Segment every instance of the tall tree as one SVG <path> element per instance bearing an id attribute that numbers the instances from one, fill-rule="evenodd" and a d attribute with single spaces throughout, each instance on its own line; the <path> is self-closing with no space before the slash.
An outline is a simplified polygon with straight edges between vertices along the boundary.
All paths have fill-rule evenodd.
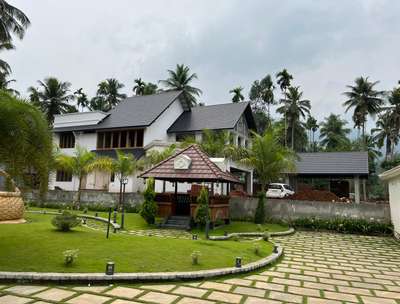
<path id="1" fill-rule="evenodd" d="M 63 82 L 54 77 L 50 77 L 42 81 L 38 81 L 40 88 L 31 87 L 27 89 L 30 94 L 30 101 L 34 104 L 38 106 L 45 114 L 49 123 L 52 124 L 54 120 L 54 115 L 75 112 L 78 110 L 72 105 L 68 103 L 75 98 L 73 94 L 69 94 L 71 85 L 69 82 Z"/>
<path id="2" fill-rule="evenodd" d="M 146 83 L 140 78 L 136 79 L 134 81 L 135 84 L 133 88 L 133 93 L 134 91 L 135 95 L 144 95 L 144 89 L 146 85 Z"/>
<path id="3" fill-rule="evenodd" d="M 30 21 L 26 15 L 22 11 L 3 0 L 0 0 L 0 42 L 12 42 L 12 35 L 16 35 L 20 39 L 24 38 L 25 31 L 30 24 Z"/>
<path id="4" fill-rule="evenodd" d="M 244 96 L 242 95 L 243 87 L 236 87 L 229 91 L 229 93 L 233 94 L 232 98 L 232 102 L 235 103 L 237 103 L 244 100 Z"/>
<path id="5" fill-rule="evenodd" d="M 291 148 L 294 149 L 295 145 L 295 135 L 294 137 L 296 123 L 300 121 L 301 118 L 305 118 L 310 112 L 311 106 L 310 101 L 302 98 L 303 94 L 298 87 L 289 87 L 286 93 L 285 98 L 285 104 L 277 109 L 278 113 L 284 114 L 291 126 Z"/>
<path id="6" fill-rule="evenodd" d="M 188 66 L 178 64 L 175 71 L 172 70 L 168 70 L 169 77 L 165 80 L 160 80 L 159 82 L 164 85 L 168 89 L 175 90 L 179 90 L 183 92 L 184 98 L 193 106 L 197 104 L 197 99 L 203 92 L 199 89 L 190 85 L 193 81 L 198 78 L 196 73 L 190 74 L 190 70 Z"/>
<path id="7" fill-rule="evenodd" d="M 1 59 L 0 60 L 0 74 L 2 74 L 4 76 L 9 76 L 11 72 L 11 68 L 7 62 Z M 6 50 L 11 50 L 15 48 L 13 44 L 10 42 L 0 42 L 0 52 Z"/>
<path id="8" fill-rule="evenodd" d="M 0 156 L 2 167 L 13 179 L 21 189 L 25 190 L 24 177 L 27 172 L 35 172 L 39 180 L 40 186 L 40 192 L 43 196 L 47 192 L 49 171 L 52 157 L 52 143 L 51 134 L 46 119 L 39 109 L 19 98 L 3 91 L 0 91 Z"/>
<path id="9" fill-rule="evenodd" d="M 143 95 L 150 95 L 155 94 L 160 91 L 162 91 L 162 90 L 158 88 L 157 84 L 156 84 L 149 82 L 145 84 L 143 92 Z"/>
<path id="10" fill-rule="evenodd" d="M 343 93 L 348 99 L 342 104 L 346 107 L 346 112 L 353 108 L 354 110 L 353 119 L 356 126 L 360 126 L 362 130 L 362 138 L 367 138 L 365 137 L 367 117 L 369 115 L 373 117 L 379 112 L 383 103 L 382 96 L 384 92 L 375 90 L 375 86 L 380 82 L 378 81 L 374 82 L 370 82 L 367 77 L 360 77 L 355 79 L 355 86 L 350 85 L 346 87 L 350 90 Z"/>
<path id="11" fill-rule="evenodd" d="M 271 121 L 270 108 L 275 102 L 274 95 L 274 90 L 275 88 L 271 76 L 267 74 L 263 79 L 254 81 L 250 89 L 249 96 L 252 103 L 253 109 L 264 112 L 266 111 L 267 113 L 268 120 Z"/>
<path id="12" fill-rule="evenodd" d="M 369 164 L 369 172 L 371 173 L 375 173 L 376 169 L 376 162 L 378 158 L 382 156 L 382 152 L 379 150 L 377 142 L 373 136 L 367 134 L 365 138 L 359 138 L 353 141 L 352 144 L 352 150 L 357 151 L 364 150 L 368 152 Z"/>
<path id="13" fill-rule="evenodd" d="M 90 109 L 93 110 L 109 111 L 114 107 L 121 101 L 127 97 L 127 95 L 119 91 L 124 88 L 124 84 L 120 83 L 117 79 L 110 78 L 99 83 L 96 95 L 90 102 Z"/>
<path id="14" fill-rule="evenodd" d="M 347 136 L 350 132 L 350 129 L 346 128 L 347 121 L 341 119 L 339 115 L 330 114 L 324 121 L 320 123 L 321 128 L 320 131 L 321 145 L 328 151 L 337 151 L 345 149 L 349 146 L 350 142 Z"/>
<path id="15" fill-rule="evenodd" d="M 74 93 L 77 103 L 78 108 L 80 107 L 82 111 L 89 106 L 89 99 L 88 99 L 86 94 L 83 92 L 83 88 L 81 88 L 74 92 Z"/>
<path id="16" fill-rule="evenodd" d="M 398 144 L 399 138 L 399 134 L 396 128 L 392 117 L 390 112 L 382 115 L 376 123 L 376 126 L 371 131 L 372 136 L 374 137 L 374 141 L 376 142 L 378 147 L 381 148 L 385 145 L 385 159 L 387 160 L 393 157 L 394 153 L 394 146 Z"/>
<path id="17" fill-rule="evenodd" d="M 305 124 L 305 128 L 307 129 L 309 133 L 308 134 L 309 141 L 310 151 L 315 151 L 315 140 L 314 136 L 319 127 L 316 119 L 310 115 L 309 115 Z"/>
<path id="18" fill-rule="evenodd" d="M 21 94 L 16 90 L 12 88 L 10 88 L 10 84 L 17 81 L 14 79 L 8 79 L 8 74 L 4 74 L 0 73 L 0 90 L 2 90 L 11 94 L 19 96 Z"/>
<path id="19" fill-rule="evenodd" d="M 277 82 L 281 90 L 283 98 L 279 101 L 284 105 L 282 106 L 287 106 L 286 97 L 287 89 L 289 88 L 293 79 L 293 77 L 290 73 L 289 75 L 288 71 L 284 69 L 276 74 Z M 285 125 L 285 146 L 287 146 L 287 120 L 286 113 L 284 117 Z"/>

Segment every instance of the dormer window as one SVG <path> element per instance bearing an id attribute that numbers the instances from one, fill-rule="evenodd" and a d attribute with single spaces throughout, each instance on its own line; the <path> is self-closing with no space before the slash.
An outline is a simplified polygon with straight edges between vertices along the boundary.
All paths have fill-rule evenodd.
<path id="1" fill-rule="evenodd" d="M 66 148 L 74 148 L 75 146 L 75 137 L 73 133 L 74 132 L 61 132 L 59 138 L 59 147 L 63 149 Z"/>
<path id="2" fill-rule="evenodd" d="M 136 129 L 132 130 L 111 131 L 101 132 L 97 132 L 97 149 L 111 149 L 126 148 L 130 148 L 143 147 L 144 133 L 144 129 Z"/>

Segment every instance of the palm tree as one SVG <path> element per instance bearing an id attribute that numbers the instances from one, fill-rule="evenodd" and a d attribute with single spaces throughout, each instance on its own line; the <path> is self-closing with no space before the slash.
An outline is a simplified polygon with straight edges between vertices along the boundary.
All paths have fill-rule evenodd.
<path id="1" fill-rule="evenodd" d="M 21 94 L 16 90 L 9 87 L 10 84 L 17 81 L 14 79 L 7 79 L 8 75 L 9 74 L 4 74 L 0 73 L 0 90 L 2 90 L 7 92 L 13 95 L 15 95 L 17 96 Z"/>
<path id="2" fill-rule="evenodd" d="M 369 163 L 370 173 L 375 171 L 375 164 L 377 159 L 382 156 L 382 152 L 379 150 L 378 143 L 375 139 L 377 138 L 375 137 L 367 134 L 365 139 L 363 138 L 359 138 L 352 142 L 352 150 L 357 151 L 364 150 L 368 152 Z M 365 142 L 366 144 L 364 148 L 364 146 Z"/>
<path id="3" fill-rule="evenodd" d="M 74 92 L 75 97 L 77 101 L 77 106 L 82 108 L 81 109 L 83 112 L 84 108 L 85 108 L 89 106 L 89 101 L 86 94 L 83 92 L 83 88 L 81 88 Z"/>
<path id="4" fill-rule="evenodd" d="M 146 83 L 143 91 L 143 95 L 150 95 L 155 94 L 160 91 L 162 91 L 163 90 L 159 89 L 157 85 L 153 83 L 149 82 L 147 83 Z"/>
<path id="5" fill-rule="evenodd" d="M 133 88 L 133 93 L 134 91 L 135 95 L 144 95 L 144 91 L 146 84 L 141 78 L 137 78 L 139 79 L 135 79 L 134 82 L 135 84 Z"/>
<path id="6" fill-rule="evenodd" d="M 267 113 L 269 122 L 271 122 L 270 110 L 270 106 L 275 103 L 274 95 L 274 91 L 275 87 L 274 87 L 272 79 L 269 74 L 259 81 L 257 80 L 253 82 L 251 89 L 250 87 L 249 97 L 252 102 L 253 108 L 256 111 L 260 111 L 264 112 L 266 109 Z"/>
<path id="7" fill-rule="evenodd" d="M 28 92 L 30 93 L 30 101 L 34 104 L 38 106 L 45 114 L 49 123 L 52 124 L 54 120 L 54 115 L 75 112 L 77 111 L 76 107 L 68 103 L 74 99 L 74 95 L 70 94 L 69 93 L 71 85 L 69 82 L 63 82 L 54 77 L 50 77 L 42 81 L 37 81 L 42 89 L 38 89 L 33 87 L 28 88 Z"/>
<path id="8" fill-rule="evenodd" d="M 280 87 L 283 97 L 280 101 L 281 104 L 282 102 L 285 107 L 286 105 L 286 96 L 287 90 L 290 86 L 291 84 L 291 80 L 293 80 L 293 76 L 291 74 L 290 75 L 286 69 L 284 69 L 276 74 L 277 82 L 277 83 Z M 286 113 L 284 118 L 285 120 L 285 146 L 287 146 L 287 120 Z"/>
<path id="9" fill-rule="evenodd" d="M 319 127 L 315 118 L 310 115 L 309 115 L 307 120 L 305 124 L 305 128 L 309 131 L 308 137 L 309 137 L 310 150 L 312 151 L 315 151 L 315 143 L 314 136 Z"/>
<path id="10" fill-rule="evenodd" d="M 91 152 L 84 148 L 77 146 L 74 152 L 74 155 L 72 156 L 62 154 L 56 155 L 56 165 L 58 168 L 69 172 L 79 180 L 78 189 L 76 197 L 74 201 L 74 205 L 79 209 L 81 193 L 83 185 L 83 180 L 87 175 L 95 170 L 102 170 L 107 171 L 110 167 L 110 158 L 98 158 L 95 153 Z"/>
<path id="11" fill-rule="evenodd" d="M 163 150 L 159 151 L 160 150 L 152 150 L 148 152 L 147 153 L 145 159 L 145 166 L 147 167 L 151 167 L 159 163 L 174 154 L 176 150 L 176 146 L 177 145 L 173 144 Z M 190 142 L 193 143 L 195 142 Z"/>
<path id="12" fill-rule="evenodd" d="M 350 85 L 346 87 L 351 90 L 343 93 L 348 99 L 343 104 L 346 108 L 346 112 L 353 108 L 354 108 L 353 120 L 354 120 L 356 126 L 360 126 L 362 130 L 362 138 L 366 139 L 365 138 L 365 128 L 368 115 L 374 117 L 380 110 L 383 103 L 382 96 L 384 92 L 375 90 L 374 88 L 380 81 L 373 82 L 369 82 L 368 77 L 360 77 L 355 79 L 355 85 L 353 86 Z"/>
<path id="13" fill-rule="evenodd" d="M 143 168 L 143 162 L 138 160 L 131 154 L 126 154 L 121 151 L 117 150 L 116 149 L 117 159 L 110 159 L 96 160 L 101 164 L 100 167 L 105 168 L 113 172 L 120 182 L 119 206 L 122 210 L 121 223 L 121 229 L 125 228 L 124 227 L 124 212 L 125 214 L 124 201 L 123 197 L 125 190 L 125 185 L 129 176 L 133 175 L 134 173 Z"/>
<path id="14" fill-rule="evenodd" d="M 324 146 L 326 150 L 331 151 L 336 151 L 341 149 L 349 145 L 349 140 L 346 136 L 350 133 L 350 129 L 345 128 L 347 121 L 341 119 L 339 115 L 330 114 L 321 124 L 320 135 L 321 141 L 321 145 Z"/>
<path id="15" fill-rule="evenodd" d="M 300 118 L 305 118 L 308 113 L 309 115 L 311 107 L 310 101 L 302 98 L 303 92 L 299 91 L 299 87 L 289 87 L 286 93 L 285 98 L 285 104 L 277 109 L 278 112 L 284 114 L 289 121 L 291 125 L 291 148 L 294 149 L 295 145 L 295 127 L 297 122 L 300 121 Z"/>
<path id="16" fill-rule="evenodd" d="M 242 95 L 243 87 L 236 87 L 229 91 L 229 93 L 233 94 L 232 99 L 232 101 L 233 103 L 237 103 L 244 100 L 244 96 Z"/>
<path id="17" fill-rule="evenodd" d="M 242 163 L 250 167 L 254 168 L 256 174 L 259 182 L 260 182 L 262 191 L 264 191 L 267 184 L 276 180 L 283 173 L 294 169 L 294 162 L 296 158 L 296 154 L 291 150 L 284 147 L 279 143 L 273 131 L 271 130 L 266 132 L 262 136 L 253 132 L 253 138 L 251 147 L 247 151 L 246 155 L 241 160 Z"/>
<path id="18" fill-rule="evenodd" d="M 198 98 L 203 92 L 199 89 L 190 85 L 192 81 L 198 78 L 196 73 L 190 74 L 190 68 L 181 63 L 181 65 L 177 64 L 175 71 L 171 70 L 168 70 L 169 78 L 165 80 L 160 80 L 159 82 L 164 85 L 168 89 L 175 90 L 179 90 L 183 92 L 184 97 L 191 106 L 197 105 L 196 95 Z"/>
<path id="19" fill-rule="evenodd" d="M 16 35 L 18 38 L 22 39 L 25 33 L 26 28 L 30 25 L 30 21 L 26 15 L 22 11 L 3 0 L 0 0 L 0 41 L 5 42 L 12 42 L 12 34 Z"/>
<path id="20" fill-rule="evenodd" d="M 0 74 L 7 75 L 8 75 L 11 73 L 11 69 L 8 63 L 5 61 L 1 59 L 0 60 Z M 6 50 L 10 50 L 15 48 L 13 44 L 9 42 L 0 42 L 0 51 Z"/>
<path id="21" fill-rule="evenodd" d="M 122 100 L 128 96 L 126 94 L 120 93 L 120 89 L 124 88 L 124 84 L 120 83 L 117 79 L 110 78 L 99 83 L 96 95 L 94 99 L 94 105 L 103 104 L 104 107 L 100 110 L 109 111 L 115 106 Z M 92 101 L 91 103 L 91 108 L 93 108 Z"/>

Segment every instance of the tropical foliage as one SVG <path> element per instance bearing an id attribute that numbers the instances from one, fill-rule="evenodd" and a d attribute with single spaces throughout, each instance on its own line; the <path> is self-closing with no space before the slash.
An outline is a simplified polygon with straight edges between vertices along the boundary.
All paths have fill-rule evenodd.
<path id="1" fill-rule="evenodd" d="M 197 206 L 195 214 L 195 222 L 201 227 L 205 227 L 206 223 L 210 220 L 210 216 L 209 201 L 208 193 L 207 189 L 203 187 L 201 190 L 199 195 L 197 199 Z"/>
<path id="2" fill-rule="evenodd" d="M 24 37 L 25 31 L 30 24 L 30 21 L 26 15 L 22 11 L 15 7 L 11 5 L 5 0 L 0 0 L 0 42 L 12 42 L 13 35 L 17 36 L 20 40 Z"/>
<path id="3" fill-rule="evenodd" d="M 344 149 L 344 147 L 349 147 L 350 142 L 347 136 L 350 132 L 350 129 L 345 127 L 348 121 L 341 119 L 339 115 L 331 114 L 319 125 L 321 126 L 320 133 L 321 145 L 328 151 L 339 151 Z"/>
<path id="4" fill-rule="evenodd" d="M 93 110 L 104 111 L 106 112 L 110 110 L 114 107 L 121 101 L 127 97 L 127 95 L 119 91 L 124 88 L 124 84 L 120 83 L 117 79 L 113 78 L 109 78 L 99 83 L 96 95 L 90 102 L 90 109 Z"/>
<path id="5" fill-rule="evenodd" d="M 52 163 L 52 141 L 50 132 L 45 118 L 41 112 L 35 107 L 8 93 L 0 91 L 0 158 L 3 169 L 9 174 L 19 187 L 23 189 L 27 186 L 24 182 L 24 177 L 26 173 L 33 172 L 37 175 L 41 192 L 43 195 L 47 190 L 49 169 Z"/>
<path id="6" fill-rule="evenodd" d="M 229 91 L 229 93 L 233 94 L 232 98 L 232 102 L 235 103 L 237 103 L 244 100 L 244 96 L 242 94 L 243 88 L 241 87 L 237 87 Z"/>
<path id="7" fill-rule="evenodd" d="M 155 201 L 155 191 L 154 189 L 155 183 L 153 178 L 149 178 L 147 181 L 146 188 L 144 192 L 143 191 L 144 201 L 141 208 L 140 214 L 145 220 L 148 224 L 154 224 L 157 213 L 157 211 L 158 207 L 156 202 Z"/>
<path id="8" fill-rule="evenodd" d="M 46 116 L 49 124 L 52 124 L 54 120 L 54 115 L 67 113 L 76 112 L 77 110 L 75 106 L 69 103 L 74 99 L 74 95 L 70 93 L 71 84 L 68 82 L 63 82 L 54 77 L 50 77 L 42 81 L 38 81 L 39 88 L 31 87 L 28 90 L 31 103 L 41 109 Z"/>
<path id="9" fill-rule="evenodd" d="M 160 80 L 160 83 L 170 90 L 178 90 L 183 92 L 183 95 L 187 102 L 193 106 L 197 104 L 197 98 L 202 94 L 201 90 L 197 88 L 192 86 L 191 84 L 194 80 L 198 78 L 196 73 L 190 74 L 190 69 L 183 64 L 179 64 L 176 66 L 176 70 L 168 70 L 169 77 L 165 80 Z"/>

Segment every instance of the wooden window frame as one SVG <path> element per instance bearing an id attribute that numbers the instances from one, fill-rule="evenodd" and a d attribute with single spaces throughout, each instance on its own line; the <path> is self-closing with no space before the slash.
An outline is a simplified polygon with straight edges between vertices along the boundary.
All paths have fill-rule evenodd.
<path id="1" fill-rule="evenodd" d="M 129 148 L 143 148 L 144 140 L 144 131 L 143 127 L 138 129 L 118 129 L 106 131 L 100 131 L 96 132 L 97 136 L 97 150 L 109 150 Z M 138 132 L 143 132 L 142 141 L 142 145 L 140 146 L 137 145 L 138 141 Z M 124 131 L 126 134 L 125 146 L 121 147 L 121 137 Z M 110 147 L 105 147 L 106 140 L 107 134 L 110 134 L 111 138 L 110 139 Z M 116 147 L 112 147 L 114 146 L 114 134 L 118 132 L 118 143 Z M 101 144 L 99 139 L 100 135 L 98 134 L 102 134 L 103 140 Z M 132 137 L 133 141 L 133 146 L 131 140 L 130 142 L 132 132 L 134 132 Z"/>
<path id="2" fill-rule="evenodd" d="M 59 147 L 62 149 L 71 149 L 75 147 L 75 136 L 73 132 L 61 132 L 59 135 Z"/>
<path id="3" fill-rule="evenodd" d="M 64 171 L 65 170 L 57 170 L 56 173 L 56 182 L 72 182 L 72 173 Z"/>

